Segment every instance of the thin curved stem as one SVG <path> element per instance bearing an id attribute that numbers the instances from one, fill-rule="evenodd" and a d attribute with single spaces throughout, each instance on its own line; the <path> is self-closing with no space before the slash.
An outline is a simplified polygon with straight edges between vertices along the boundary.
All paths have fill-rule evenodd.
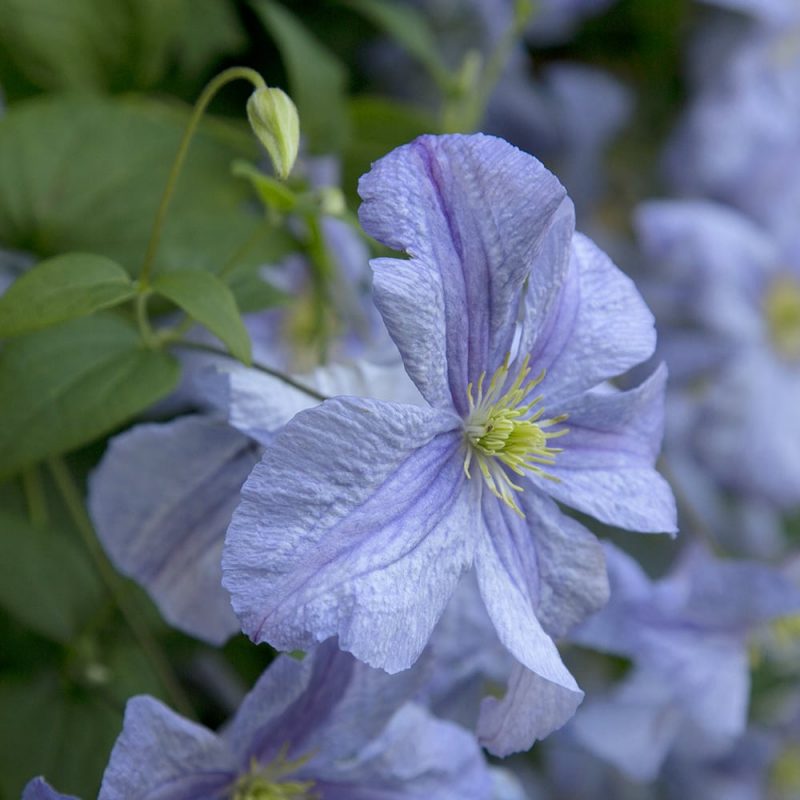
<path id="1" fill-rule="evenodd" d="M 288 375 L 265 365 L 253 362 L 250 367 L 271 376 L 321 402 L 331 398 L 297 381 Z M 225 350 L 202 343 L 185 341 L 171 342 L 172 346 L 205 352 L 239 362 Z"/>
<path id="2" fill-rule="evenodd" d="M 161 236 L 163 226 L 176 185 L 192 139 L 202 116 L 212 99 L 222 87 L 233 80 L 242 79 L 250 81 L 256 89 L 267 88 L 264 80 L 256 71 L 246 67 L 232 67 L 223 71 L 209 82 L 198 99 L 185 129 L 167 180 L 156 215 L 139 277 L 142 290 L 147 287 Z"/>
<path id="3" fill-rule="evenodd" d="M 79 532 L 100 576 L 134 635 L 142 651 L 165 688 L 176 710 L 190 718 L 196 718 L 188 698 L 176 677 L 169 663 L 141 617 L 133 599 L 129 597 L 119 576 L 108 560 L 98 542 L 92 523 L 87 514 L 82 498 L 71 474 L 61 458 L 51 458 L 48 463 L 52 475 L 72 519 Z"/>

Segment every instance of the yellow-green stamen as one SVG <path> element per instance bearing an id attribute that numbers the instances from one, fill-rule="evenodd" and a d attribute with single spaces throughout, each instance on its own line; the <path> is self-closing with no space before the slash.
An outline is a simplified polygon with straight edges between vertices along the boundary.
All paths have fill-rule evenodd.
<path id="1" fill-rule="evenodd" d="M 552 432 L 546 429 L 565 420 L 566 414 L 542 420 L 544 408 L 530 414 L 542 399 L 541 394 L 527 401 L 531 391 L 544 379 L 544 372 L 530 380 L 529 357 L 525 358 L 517 375 L 509 387 L 505 389 L 508 377 L 509 360 L 508 356 L 490 379 L 488 388 L 484 391 L 485 372 L 480 375 L 475 393 L 471 382 L 467 388 L 469 413 L 465 426 L 465 433 L 468 445 L 464 463 L 465 474 L 470 478 L 470 468 L 474 458 L 489 490 L 522 517 L 522 513 L 511 491 L 522 492 L 522 487 L 512 481 L 507 469 L 521 476 L 528 472 L 550 480 L 559 480 L 541 468 L 555 463 L 555 456 L 563 450 L 549 446 L 549 440 L 569 433 L 566 427 Z"/>
<path id="2" fill-rule="evenodd" d="M 230 789 L 230 800 L 318 800 L 319 794 L 313 791 L 314 781 L 283 781 L 282 779 L 299 769 L 310 759 L 309 755 L 290 761 L 285 758 L 288 747 L 284 746 L 273 761 L 265 765 L 260 764 L 254 757 L 251 761 L 250 768 L 247 773 L 241 774 Z"/>
<path id="3" fill-rule="evenodd" d="M 776 348 L 783 356 L 792 360 L 800 360 L 800 282 L 787 275 L 782 275 L 774 280 L 768 289 L 764 298 L 764 308 L 772 339 Z"/>

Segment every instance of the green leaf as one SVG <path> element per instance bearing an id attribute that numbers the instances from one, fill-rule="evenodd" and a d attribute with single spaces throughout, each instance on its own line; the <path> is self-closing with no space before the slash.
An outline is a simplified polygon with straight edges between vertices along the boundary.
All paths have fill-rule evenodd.
<path id="1" fill-rule="evenodd" d="M 169 354 L 144 348 L 136 330 L 122 319 L 109 315 L 97 315 L 72 321 L 10 340 L 0 352 L 0 470 L 0 475 L 12 473 L 43 458 L 73 449 L 113 430 L 169 393 L 178 381 L 179 365 Z"/>
<path id="2" fill-rule="evenodd" d="M 237 305 L 243 313 L 249 313 L 288 304 L 291 299 L 289 295 L 261 278 L 259 274 L 251 270 L 245 271 L 235 271 L 230 278 L 230 288 L 236 299 Z"/>
<path id="3" fill-rule="evenodd" d="M 44 774 L 60 791 L 84 797 L 96 797 L 100 780 L 112 746 L 122 724 L 121 714 L 107 703 L 99 692 L 80 691 L 66 685 L 58 672 L 50 670 L 25 678 L 6 676 L 0 678 L 0 755 L 0 796 L 11 798 L 19 797 L 26 782 L 35 776 Z"/>
<path id="4" fill-rule="evenodd" d="M 4 245 L 45 258 L 69 252 L 92 252 L 112 258 L 134 276 L 141 265 L 159 202 L 188 117 L 188 110 L 143 100 L 117 100 L 80 96 L 42 97 L 14 105 L 0 120 L 0 239 Z M 217 270 L 262 222 L 262 214 L 248 207 L 249 187 L 230 175 L 230 163 L 237 158 L 257 158 L 257 143 L 243 122 L 241 130 L 218 120 L 204 122 L 193 142 L 175 193 L 156 260 L 156 271 L 187 266 Z M 247 256 L 256 265 L 260 256 L 255 251 Z"/>
<path id="5" fill-rule="evenodd" d="M 251 346 L 249 336 L 240 315 L 233 293 L 222 281 L 211 273 L 199 270 L 177 270 L 159 276 L 153 284 L 153 289 L 176 304 L 220 339 L 237 359 L 249 365 L 251 358 Z"/>
<path id="6" fill-rule="evenodd" d="M 0 74 L 4 84 L 9 78 L 13 82 L 17 71 L 36 87 L 47 89 L 87 89 L 103 91 L 118 89 L 147 88 L 160 78 L 167 67 L 170 43 L 179 26 L 184 0 L 138 0 L 134 3 L 99 0 L 4 0 L 0 5 L 0 47 L 8 63 Z"/>
<path id="7" fill-rule="evenodd" d="M 288 74 L 291 96 L 299 111 L 301 133 L 313 152 L 323 153 L 338 152 L 347 138 L 347 122 L 345 100 L 347 73 L 344 65 L 283 6 L 269 0 L 251 0 L 251 5 L 276 42 Z"/>
<path id="8" fill-rule="evenodd" d="M 115 262 L 105 257 L 89 254 L 69 254 L 43 261 L 17 279 L 0 299 L 0 337 L 14 336 L 47 327 L 53 324 L 89 314 L 120 303 L 135 295 L 135 287 L 125 270 Z"/>
<path id="9" fill-rule="evenodd" d="M 294 210 L 297 205 L 297 198 L 293 191 L 284 183 L 262 173 L 257 167 L 250 163 L 242 160 L 237 160 L 232 167 L 232 175 L 248 180 L 265 206 L 283 213 Z"/>
<path id="10" fill-rule="evenodd" d="M 439 55 L 441 48 L 436 39 L 424 16 L 416 9 L 410 6 L 386 2 L 382 0 L 344 0 L 345 4 L 355 9 L 392 38 L 423 66 L 440 87 L 444 87 L 452 81 L 448 68 Z"/>
<path id="11" fill-rule="evenodd" d="M 77 634 L 102 604 L 104 595 L 94 572 L 83 551 L 66 531 L 36 528 L 19 515 L 0 511 L 0 606 L 19 621 L 38 633 L 52 640 L 66 643 Z"/>

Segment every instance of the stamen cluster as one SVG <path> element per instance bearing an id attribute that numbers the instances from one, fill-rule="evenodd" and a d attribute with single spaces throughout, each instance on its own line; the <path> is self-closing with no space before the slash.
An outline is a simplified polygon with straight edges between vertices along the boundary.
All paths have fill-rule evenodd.
<path id="1" fill-rule="evenodd" d="M 465 431 L 468 444 L 464 465 L 465 474 L 470 478 L 470 467 L 474 458 L 489 490 L 522 517 L 522 512 L 510 491 L 522 492 L 522 487 L 512 481 L 504 466 L 519 475 L 524 475 L 526 471 L 550 480 L 559 480 L 539 466 L 555 464 L 555 457 L 563 448 L 549 447 L 548 440 L 564 436 L 570 430 L 564 427 L 552 432 L 546 429 L 566 420 L 567 414 L 544 419 L 544 407 L 531 414 L 542 399 L 542 394 L 528 399 L 533 390 L 544 379 L 545 371 L 530 380 L 529 356 L 525 357 L 518 374 L 508 388 L 509 360 L 508 354 L 490 380 L 488 387 L 484 393 L 485 372 L 481 373 L 474 397 L 472 381 L 467 388 L 469 411 Z"/>
<path id="2" fill-rule="evenodd" d="M 312 791 L 315 781 L 294 781 L 284 782 L 282 779 L 298 769 L 308 761 L 308 756 L 291 761 L 286 759 L 285 747 L 272 762 L 266 765 L 260 764 L 256 759 L 252 759 L 249 771 L 238 778 L 231 791 L 230 800 L 317 800 L 319 795 Z"/>

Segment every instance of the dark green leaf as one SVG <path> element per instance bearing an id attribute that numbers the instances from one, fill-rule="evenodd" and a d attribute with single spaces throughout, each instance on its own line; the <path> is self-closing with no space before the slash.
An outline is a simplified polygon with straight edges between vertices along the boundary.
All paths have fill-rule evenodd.
<path id="1" fill-rule="evenodd" d="M 103 599 L 103 593 L 93 570 L 84 553 L 71 536 L 60 530 L 35 528 L 18 515 L 0 512 L 0 606 L 18 620 L 45 637 L 66 643 L 80 631 L 82 626 L 95 614 Z"/>
<path id="2" fill-rule="evenodd" d="M 86 0 L 4 0 L 0 5 L 0 47 L 9 63 L 1 77 L 14 79 L 13 70 L 19 71 L 35 86 L 47 89 L 89 89 L 98 90 L 146 88 L 162 75 L 167 65 L 168 45 L 178 27 L 184 0 L 139 0 L 135 3 Z"/>
<path id="3" fill-rule="evenodd" d="M 121 711 L 108 704 L 98 692 L 81 692 L 70 688 L 56 671 L 46 671 L 30 677 L 0 679 L 0 787 L 3 797 L 18 798 L 27 780 L 43 774 L 61 791 L 89 798 L 97 796 L 101 776 L 122 721 Z"/>
<path id="4" fill-rule="evenodd" d="M 423 15 L 413 7 L 379 0 L 345 0 L 345 4 L 350 6 L 366 17 L 377 27 L 381 29 L 400 45 L 423 66 L 440 86 L 445 86 L 450 80 L 449 71 L 439 55 L 441 48 Z"/>
<path id="5" fill-rule="evenodd" d="M 291 97 L 298 108 L 301 134 L 307 140 L 312 151 L 326 153 L 339 151 L 343 145 L 347 135 L 347 122 L 345 100 L 347 73 L 342 63 L 320 42 L 283 6 L 270 0 L 251 0 L 251 4 L 265 26 L 276 41 L 288 73 Z"/>
<path id="6" fill-rule="evenodd" d="M 17 279 L 0 299 L 0 337 L 14 336 L 47 327 L 53 324 L 89 314 L 101 309 L 110 307 L 131 298 L 135 293 L 135 287 L 125 270 L 115 262 L 105 257 L 89 254 L 69 254 L 43 261 Z"/>
<path id="7" fill-rule="evenodd" d="M 113 259 L 135 276 L 141 265 L 160 198 L 188 116 L 187 110 L 144 101 L 122 101 L 88 97 L 65 96 L 36 99 L 15 105 L 0 120 L 0 239 L 5 246 L 32 252 L 41 258 L 77 251 L 97 253 Z M 165 226 L 156 261 L 156 271 L 187 266 L 217 270 L 261 222 L 262 216 L 249 210 L 250 187 L 230 175 L 230 163 L 237 158 L 254 158 L 258 152 L 255 137 L 214 119 L 202 126 L 191 146 Z"/>
<path id="8" fill-rule="evenodd" d="M 251 348 L 249 335 L 244 325 L 234 297 L 230 289 L 218 278 L 210 273 L 198 270 L 177 270 L 158 276 L 153 285 L 153 289 L 176 304 L 197 321 L 219 338 L 236 358 L 245 363 L 249 363 L 251 358 Z"/>
<path id="9" fill-rule="evenodd" d="M 109 432 L 169 393 L 179 378 L 179 365 L 170 355 L 143 347 L 136 330 L 120 318 L 107 315 L 99 315 L 69 322 L 11 340 L 0 353 L 0 474 L 8 474 L 45 457 L 70 450 Z"/>
<path id="10" fill-rule="evenodd" d="M 349 109 L 352 132 L 352 138 L 345 152 L 343 168 L 343 185 L 351 201 L 356 205 L 360 202 L 355 192 L 358 178 L 369 170 L 371 163 L 395 148 L 410 141 L 420 135 L 437 131 L 436 123 L 430 116 L 415 108 L 382 98 L 370 96 L 361 96 L 350 100 Z"/>

